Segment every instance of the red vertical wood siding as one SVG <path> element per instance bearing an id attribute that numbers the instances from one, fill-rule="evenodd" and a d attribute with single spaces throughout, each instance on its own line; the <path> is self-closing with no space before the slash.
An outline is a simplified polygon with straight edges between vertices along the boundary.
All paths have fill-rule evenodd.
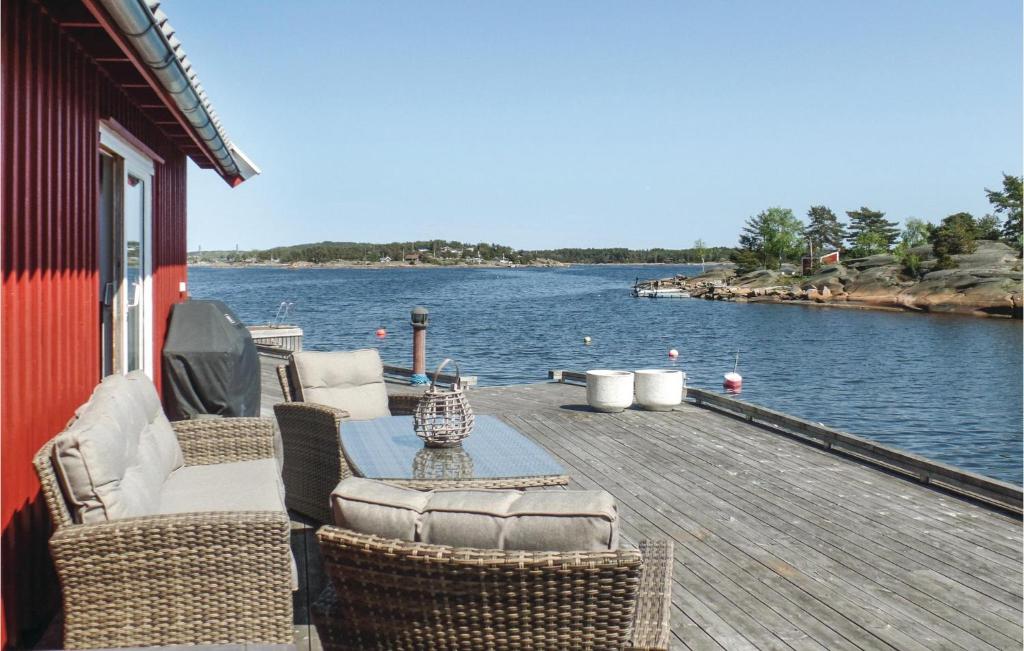
<path id="1" fill-rule="evenodd" d="M 25 644 L 23 633 L 46 625 L 58 601 L 58 589 L 46 547 L 51 528 L 30 461 L 44 442 L 60 431 L 100 378 L 98 251 L 98 121 L 112 116 L 166 160 L 157 167 L 153 199 L 154 274 L 156 375 L 159 379 L 159 356 L 170 306 L 179 299 L 178 283 L 186 278 L 186 159 L 77 45 L 32 0 L 4 0 L 2 19 L 2 248 L 3 285 L 0 306 L 0 478 L 2 529 L 2 646 Z"/>
<path id="2" fill-rule="evenodd" d="M 154 339 L 154 378 L 159 388 L 161 384 L 161 352 L 172 305 L 186 298 L 179 290 L 179 285 L 187 279 L 186 205 L 187 189 L 187 169 L 185 156 L 177 152 L 164 152 L 165 164 L 157 166 L 153 199 L 153 263 Z"/>

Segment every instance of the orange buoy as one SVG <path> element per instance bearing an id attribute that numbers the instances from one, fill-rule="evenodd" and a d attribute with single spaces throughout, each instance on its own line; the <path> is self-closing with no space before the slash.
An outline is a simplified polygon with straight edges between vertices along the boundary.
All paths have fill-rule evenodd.
<path id="1" fill-rule="evenodd" d="M 376 337 L 378 338 L 382 338 L 386 337 L 387 331 L 383 328 L 378 328 L 375 333 Z"/>

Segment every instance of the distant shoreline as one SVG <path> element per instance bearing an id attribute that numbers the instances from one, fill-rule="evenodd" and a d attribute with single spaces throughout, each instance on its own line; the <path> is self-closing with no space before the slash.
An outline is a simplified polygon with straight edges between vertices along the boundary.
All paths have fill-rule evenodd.
<path id="1" fill-rule="evenodd" d="M 674 262 L 666 263 L 636 262 L 614 263 L 528 263 L 514 266 L 495 263 L 470 264 L 464 263 L 442 264 L 418 264 L 366 262 L 294 263 L 285 264 L 279 263 L 248 263 L 205 262 L 187 264 L 187 268 L 208 268 L 241 269 L 247 268 L 300 270 L 305 269 L 407 269 L 411 270 L 436 269 L 511 269 L 534 268 L 566 268 L 580 266 L 610 267 L 615 266 L 648 266 L 655 267 L 678 266 L 700 266 L 700 263 L 680 263 Z M 708 262 L 703 265 L 707 268 L 718 268 L 732 266 L 730 262 Z"/>
<path id="2" fill-rule="evenodd" d="M 785 275 L 776 271 L 758 270 L 739 276 L 733 272 L 711 271 L 692 278 L 679 277 L 641 281 L 639 285 L 645 290 L 677 292 L 698 299 L 751 303 L 785 304 L 929 313 L 952 313 L 991 318 L 1024 318 L 1024 299 L 1022 295 L 1022 262 L 1016 250 L 1001 242 L 982 240 L 972 254 L 954 254 L 955 267 L 939 269 L 931 248 L 926 245 L 912 249 L 922 265 L 918 276 L 909 275 L 900 259 L 888 254 L 850 259 L 820 268 L 810 276 Z"/>

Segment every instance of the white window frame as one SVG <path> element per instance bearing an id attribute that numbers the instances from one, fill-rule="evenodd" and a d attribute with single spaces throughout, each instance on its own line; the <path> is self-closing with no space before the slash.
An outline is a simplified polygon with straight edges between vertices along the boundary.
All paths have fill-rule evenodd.
<path id="1" fill-rule="evenodd" d="M 128 173 L 143 180 L 146 185 L 143 204 L 144 215 L 143 222 L 143 255 L 144 261 L 141 280 L 144 305 L 141 311 L 142 323 L 141 369 L 153 380 L 154 370 L 154 350 L 153 259 L 153 245 L 152 238 L 153 224 L 152 207 L 155 166 L 153 159 L 145 152 L 102 121 L 99 126 L 101 147 L 123 160 L 122 177 L 118 182 L 120 186 L 120 192 L 125 192 Z M 127 331 L 122 328 L 121 335 L 119 364 L 122 371 L 127 367 Z M 125 217 L 123 213 L 114 217 L 123 221 Z M 131 299 L 127 296 L 121 296 L 123 302 Z M 124 304 L 119 312 L 124 313 Z"/>

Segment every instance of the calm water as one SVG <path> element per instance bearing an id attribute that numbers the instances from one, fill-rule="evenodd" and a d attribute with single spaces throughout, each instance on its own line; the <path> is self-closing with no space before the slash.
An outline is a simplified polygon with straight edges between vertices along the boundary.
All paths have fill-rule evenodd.
<path id="1" fill-rule="evenodd" d="M 674 273 L 696 273 L 692 267 L 583 266 L 566 269 L 190 269 L 190 287 L 194 297 L 224 299 L 248 324 L 270 322 L 282 300 L 295 301 L 291 321 L 305 329 L 305 349 L 322 350 L 378 347 L 387 363 L 411 366 L 410 309 L 419 303 L 429 308 L 428 371 L 447 355 L 459 361 L 464 374 L 479 376 L 482 385 L 543 381 L 549 369 L 676 367 L 686 371 L 691 385 L 720 390 L 721 374 L 732 369 L 734 351 L 740 351 L 745 400 L 821 422 L 935 459 L 1016 483 L 1022 482 L 1022 329 L 1019 321 L 771 305 L 737 304 L 696 300 L 632 299 L 627 292 L 635 277 L 666 277 Z M 384 341 L 373 336 L 379 326 L 389 331 Z M 672 347 L 681 354 L 673 364 L 666 355 Z M 583 345 L 583 336 L 592 336 L 592 345 Z"/>

